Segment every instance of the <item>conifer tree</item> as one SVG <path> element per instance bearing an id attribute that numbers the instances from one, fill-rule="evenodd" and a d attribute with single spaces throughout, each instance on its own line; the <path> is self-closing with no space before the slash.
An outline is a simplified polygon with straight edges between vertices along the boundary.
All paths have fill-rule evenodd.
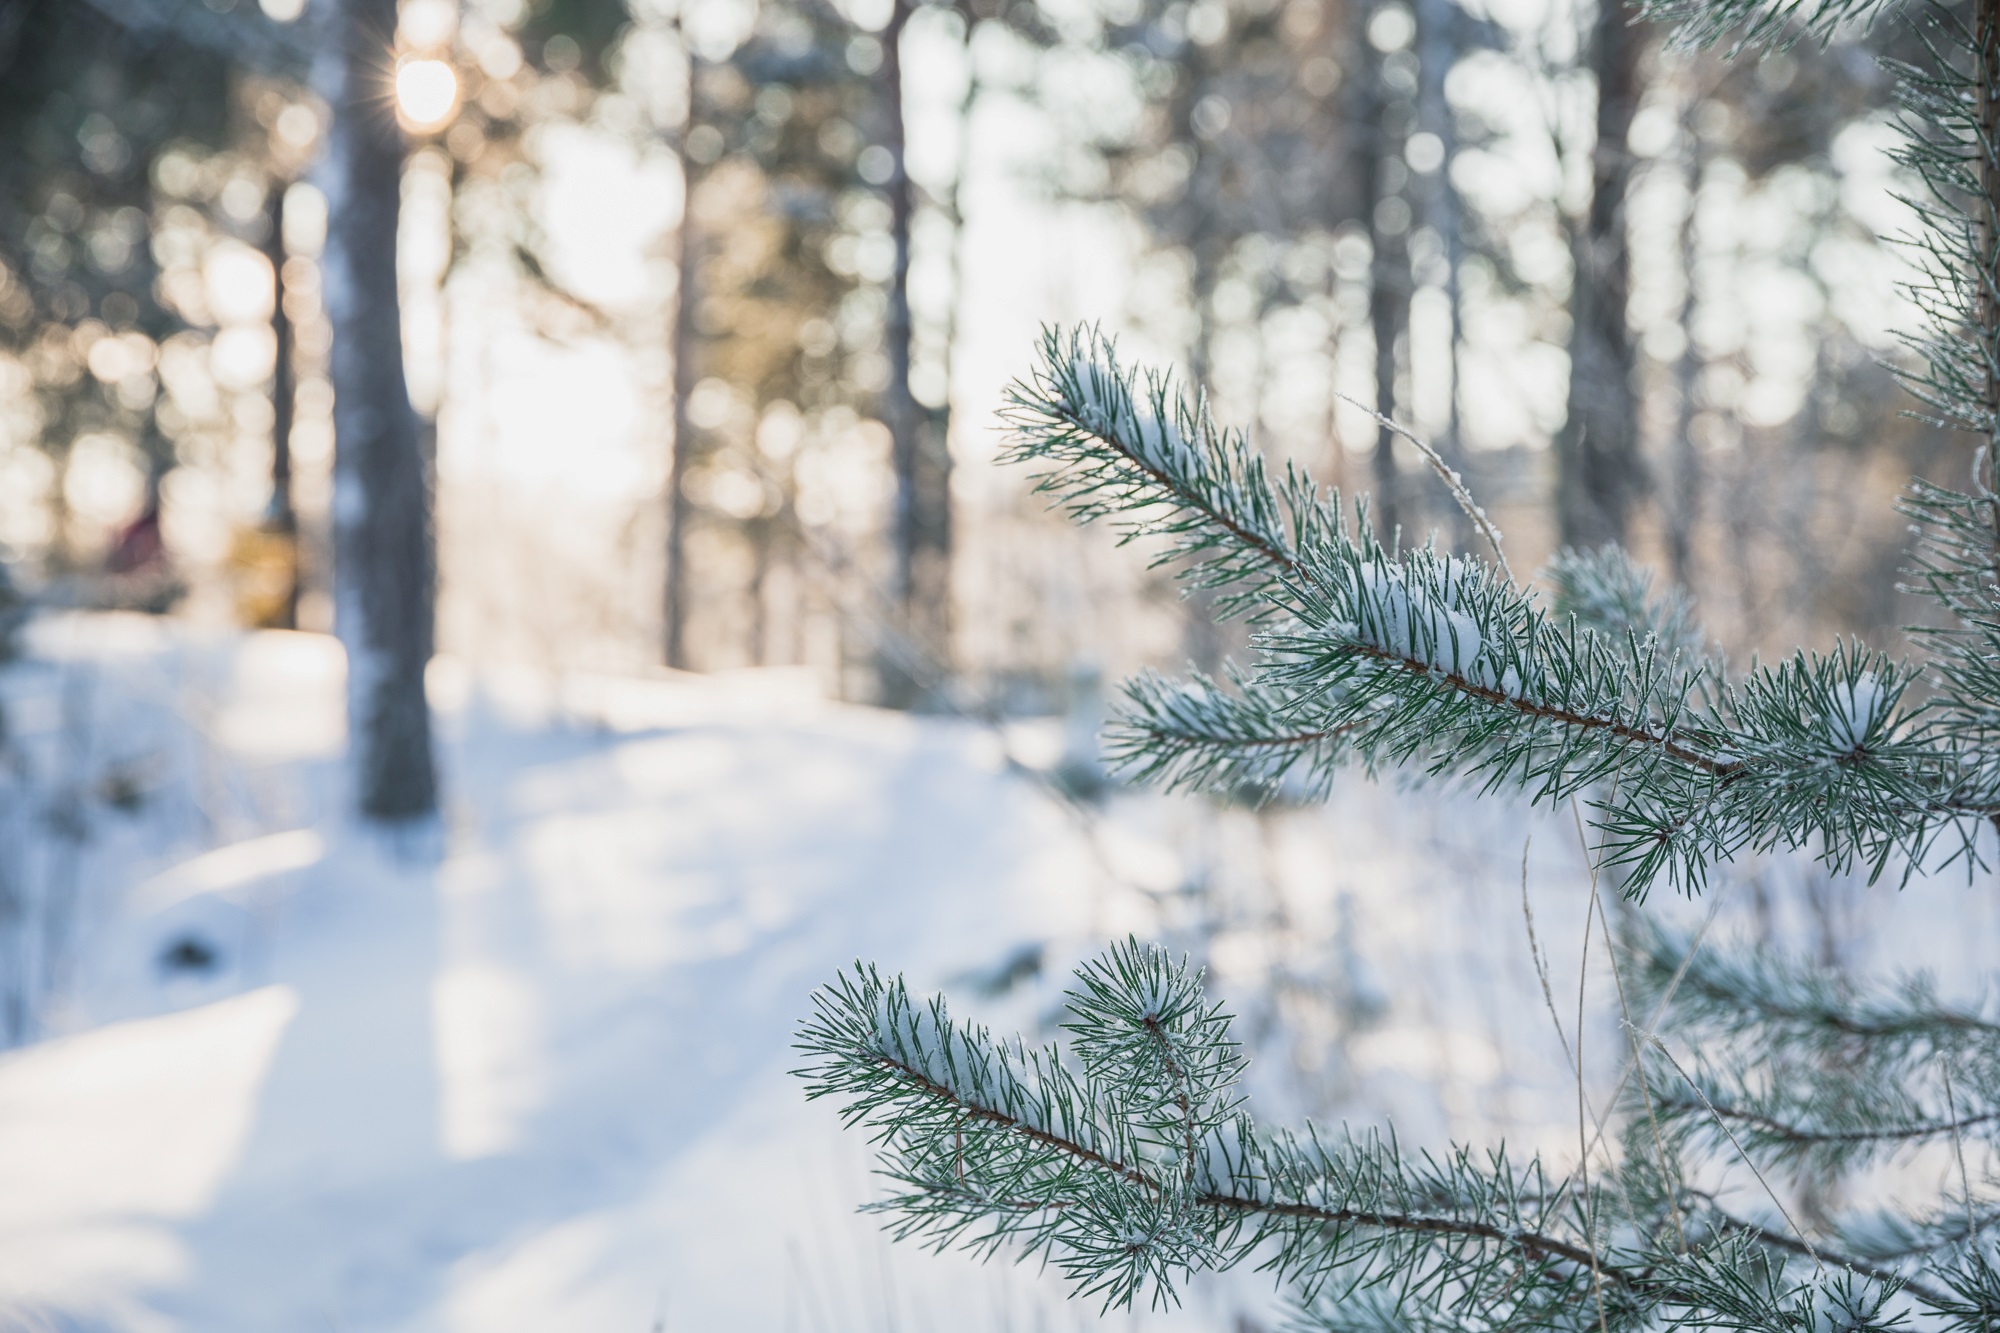
<path id="1" fill-rule="evenodd" d="M 1618 932 L 1635 1052 L 1613 1164 L 1569 1177 L 1502 1151 L 1411 1155 L 1388 1134 L 1267 1129 L 1247 1115 L 1228 1020 L 1186 963 L 1130 940 L 1077 972 L 1062 1049 L 1001 1040 L 867 966 L 824 987 L 799 1037 L 810 1095 L 831 1097 L 873 1137 L 893 1193 L 876 1205 L 897 1235 L 1048 1261 L 1106 1306 L 1169 1302 L 1192 1273 L 1256 1262 L 1287 1288 L 1301 1327 L 1327 1330 L 1711 1327 L 1779 1333 L 1888 1329 L 1991 1330 L 2000 1311 L 1999 1199 L 1986 1166 L 2000 1140 L 2000 1011 L 1946 1000 L 1922 976 L 1871 986 L 1671 935 L 1635 917 Z M 1875 881 L 1986 861 L 2000 804 L 2000 634 L 1994 554 L 2000 538 L 1991 438 L 2000 420 L 2000 303 L 1995 292 L 2000 103 L 2000 0 L 1979 0 L 1975 17 L 1936 7 L 1914 13 L 1934 63 L 1904 72 L 1908 163 L 1924 182 L 1921 363 L 1909 380 L 1932 411 L 1980 438 L 1969 491 L 1918 485 L 1906 505 L 1920 526 L 1919 585 L 1949 621 L 1925 633 L 1928 660 L 1906 664 L 1854 643 L 1729 675 L 1709 653 L 1678 594 L 1658 595 L 1617 547 L 1557 557 L 1553 605 L 1515 582 L 1490 523 L 1458 490 L 1493 559 L 1400 548 L 1296 468 L 1276 469 L 1161 374 L 1127 372 L 1096 332 L 1050 333 L 1009 409 L 1013 453 L 1078 520 L 1112 519 L 1127 539 L 1155 539 L 1189 584 L 1256 625 L 1257 663 L 1224 681 L 1144 676 L 1129 685 L 1111 749 L 1128 776 L 1166 786 L 1322 793 L 1340 765 L 1394 768 L 1588 808 L 1607 865 L 1634 899 L 1660 884 L 1699 893 L 1713 867 L 1750 851 L 1791 850 Z M 1803 1218 L 1731 1211 L 1716 1186 L 1729 1171 L 1847 1177 L 1932 1146 L 1954 1155 L 1950 1183 L 1927 1205 Z M 1777 43 L 1869 17 L 1858 4 L 1726 2 L 1686 16 L 1691 39 Z"/>

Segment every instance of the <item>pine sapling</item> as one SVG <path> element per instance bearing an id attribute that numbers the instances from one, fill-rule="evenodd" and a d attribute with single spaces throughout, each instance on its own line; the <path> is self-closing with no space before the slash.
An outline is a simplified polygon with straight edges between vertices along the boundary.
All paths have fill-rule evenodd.
<path id="1" fill-rule="evenodd" d="M 1572 1177 L 1504 1152 L 1409 1153 L 1390 1134 L 1257 1125 L 1237 1089 L 1243 1061 L 1197 969 L 1132 940 L 1078 971 L 1059 1045 L 1003 1041 L 865 966 L 823 988 L 799 1037 L 808 1089 L 872 1136 L 893 1192 L 874 1206 L 899 1236 L 1050 1262 L 1104 1306 L 1172 1303 L 1190 1275 L 1252 1262 L 1286 1289 L 1303 1328 L 1630 1331 L 1686 1326 L 1793 1333 L 1902 1328 L 1978 1333 L 2000 1329 L 1999 1202 L 1991 1166 L 2000 1152 L 2000 1013 L 1946 1000 L 1920 975 L 1872 987 L 1666 933 L 1633 914 L 1621 931 L 1621 997 L 1634 1048 L 1606 1161 Z M 1930 5 L 1913 11 L 1934 61 L 1902 71 L 1908 135 L 1901 159 L 1922 183 L 1912 386 L 1928 414 L 1980 440 L 1969 492 L 1919 484 L 1905 503 L 1921 530 L 1915 584 L 1948 618 L 1920 634 L 1930 656 L 1911 664 L 1853 642 L 1728 674 L 1682 598 L 1661 592 L 1616 548 L 1561 554 L 1543 578 L 1552 599 L 1521 585 L 1495 560 L 1379 541 L 1364 514 L 1293 466 L 1276 469 L 1162 373 L 1129 371 L 1097 331 L 1049 332 L 1006 407 L 1010 456 L 1081 523 L 1105 519 L 1253 629 L 1254 663 L 1180 681 L 1149 673 L 1129 683 L 1109 737 L 1109 757 L 1129 780 L 1261 798 L 1322 798 L 1342 766 L 1401 770 L 1548 804 L 1576 802 L 1625 894 L 1641 900 L 1656 883 L 1698 894 L 1714 868 L 1751 852 L 1792 852 L 1873 881 L 1986 863 L 2000 808 L 2000 495 L 1994 475 L 2000 408 L 2000 0 L 1973 0 L 1972 13 Z M 1870 0 L 1661 0 L 1686 39 L 1767 46 L 1859 28 L 1875 14 Z M 1847 1177 L 1930 1148 L 1953 1155 L 1952 1185 L 1928 1204 L 1799 1218 L 1770 1181 Z M 1720 1184 L 1743 1167 L 1766 1189 L 1767 1211 L 1726 1206 Z"/>

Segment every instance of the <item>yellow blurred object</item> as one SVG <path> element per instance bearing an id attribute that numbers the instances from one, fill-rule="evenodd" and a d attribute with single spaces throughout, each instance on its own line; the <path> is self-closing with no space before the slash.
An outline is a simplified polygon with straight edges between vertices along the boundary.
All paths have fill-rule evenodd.
<path id="1" fill-rule="evenodd" d="M 252 628 L 289 628 L 293 627 L 298 563 L 296 535 L 264 527 L 243 527 L 234 532 L 225 562 L 233 592 L 236 615 L 240 622 Z"/>

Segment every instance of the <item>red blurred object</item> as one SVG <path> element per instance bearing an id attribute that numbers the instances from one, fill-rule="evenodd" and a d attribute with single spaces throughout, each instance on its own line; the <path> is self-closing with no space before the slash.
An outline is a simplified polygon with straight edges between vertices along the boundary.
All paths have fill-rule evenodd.
<path id="1" fill-rule="evenodd" d="M 156 569 L 165 563 L 166 553 L 162 535 L 159 504 L 155 501 L 148 504 L 144 511 L 119 531 L 106 557 L 105 568 L 110 574 L 131 574 Z"/>

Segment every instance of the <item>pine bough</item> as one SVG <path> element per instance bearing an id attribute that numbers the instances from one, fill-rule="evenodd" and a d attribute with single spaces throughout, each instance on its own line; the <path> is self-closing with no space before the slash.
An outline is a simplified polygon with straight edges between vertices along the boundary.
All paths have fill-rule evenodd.
<path id="1" fill-rule="evenodd" d="M 810 1096 L 837 1098 L 847 1121 L 871 1132 L 893 1192 L 875 1205 L 898 1238 L 1048 1260 L 1104 1306 L 1171 1302 L 1188 1275 L 1252 1262 L 1289 1287 L 1300 1327 L 1325 1331 L 1715 1328 L 1802 1333 L 1929 1327 L 1988 1333 L 2000 1317 L 2000 1283 L 1987 1242 L 2000 1202 L 1968 1193 L 1931 1212 L 1836 1218 L 1810 1239 L 1781 1217 L 1733 1215 L 1700 1183 L 1702 1167 L 1740 1152 L 1767 1171 L 1816 1163 L 1849 1169 L 1932 1140 L 1995 1142 L 2000 1116 L 2000 1023 L 1940 1004 L 1919 981 L 1867 995 L 1804 972 L 1706 959 L 1687 967 L 1688 940 L 1645 933 L 1628 955 L 1640 996 L 1658 1004 L 1677 988 L 1675 1030 L 1709 1054 L 1709 1064 L 1672 1092 L 1676 1066 L 1661 1054 L 1641 1066 L 1647 1113 L 1630 1117 L 1618 1169 L 1586 1186 L 1496 1153 L 1407 1154 L 1382 1134 L 1268 1132 L 1253 1124 L 1234 1089 L 1242 1065 L 1225 1016 L 1203 996 L 1199 975 L 1158 949 L 1129 941 L 1080 970 L 1068 999 L 1067 1050 L 1002 1041 L 863 966 L 821 991 L 800 1038 Z M 1836 1059 L 1864 1071 L 1852 1087 L 1828 1079 Z M 1776 1062 L 1759 1059 L 1774 1033 L 1791 1042 Z"/>
<path id="2" fill-rule="evenodd" d="M 1302 1326 L 1329 1331 L 1714 1328 L 1809 1333 L 1901 1328 L 2000 1331 L 1991 1169 L 2000 1140 L 2000 1021 L 1984 1009 L 1945 1005 L 1920 977 L 1873 992 L 1802 969 L 1733 959 L 1634 925 L 1620 948 L 1647 1013 L 1614 1167 L 1571 1181 L 1502 1154 L 1408 1155 L 1388 1135 L 1259 1129 L 1234 1091 L 1242 1062 L 1195 971 L 1132 941 L 1081 971 L 1069 999 L 1068 1050 L 999 1041 L 865 967 L 821 990 L 800 1039 L 807 1085 L 873 1136 L 896 1192 L 877 1205 L 898 1235 L 1044 1258 L 1108 1306 L 1171 1301 L 1190 1273 L 1255 1262 L 1288 1286 Z M 1145 675 L 1130 684 L 1109 741 L 1114 762 L 1135 781 L 1267 798 L 1320 798 L 1342 764 L 1411 773 L 1587 807 L 1607 864 L 1634 898 L 1658 882 L 1698 893 L 1711 866 L 1752 851 L 1808 851 L 1835 873 L 1895 874 L 1986 862 L 1985 829 L 2000 819 L 2000 499 L 1994 479 L 2000 386 L 2000 0 L 1974 0 L 1970 25 L 1942 7 L 1918 12 L 1934 66 L 1903 71 L 1909 135 L 1903 160 L 1921 178 L 1918 303 L 1929 319 L 1909 383 L 1936 418 L 1982 438 L 1970 494 L 1919 485 L 1906 506 L 1920 526 L 1919 585 L 1949 616 L 1921 667 L 1852 644 L 1726 675 L 1679 597 L 1661 594 L 1616 550 L 1558 556 L 1547 602 L 1481 559 L 1377 539 L 1365 516 L 1291 466 L 1278 471 L 1162 374 L 1130 372 L 1096 331 L 1045 334 L 1037 368 L 1010 393 L 1011 452 L 1078 521 L 1109 520 L 1254 628 L 1258 663 L 1219 680 Z M 1720 1171 L 1828 1180 L 1928 1147 L 1954 1155 L 1958 1186 L 1931 1209 L 1810 1218 L 1729 1212 L 1714 1187 Z M 1657 0 L 1692 39 L 1770 44 L 1854 25 L 1875 11 L 1866 0 L 1726 0 L 1683 13 Z M 1678 1061 L 1650 1034 L 1670 1030 L 1692 1053 Z"/>

